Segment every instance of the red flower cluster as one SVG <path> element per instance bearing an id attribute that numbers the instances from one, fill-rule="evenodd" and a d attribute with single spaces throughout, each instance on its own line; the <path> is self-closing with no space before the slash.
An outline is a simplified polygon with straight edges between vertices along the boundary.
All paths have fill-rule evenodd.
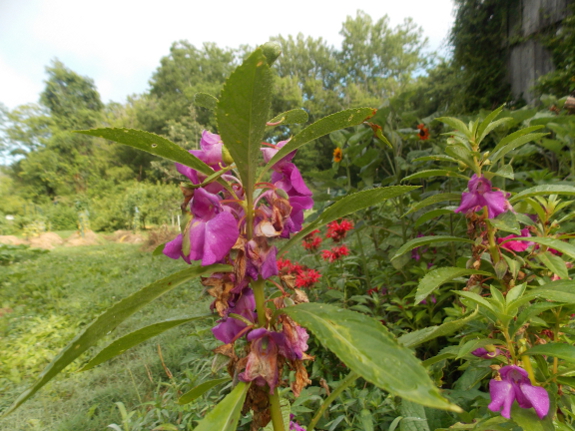
<path id="1" fill-rule="evenodd" d="M 338 247 L 332 247 L 332 249 L 330 250 L 323 250 L 322 253 L 322 258 L 330 263 L 332 263 L 337 260 L 341 258 L 342 256 L 346 256 L 349 255 L 349 250 L 346 245 L 342 245 Z"/>
<path id="2" fill-rule="evenodd" d="M 313 252 L 317 251 L 322 242 L 322 241 L 321 237 L 317 236 L 316 235 L 321 231 L 317 230 L 314 230 L 309 234 L 305 236 L 303 241 L 302 244 L 305 249 L 309 251 Z"/>
<path id="3" fill-rule="evenodd" d="M 327 238 L 331 238 L 334 242 L 338 242 L 345 238 L 347 232 L 353 229 L 353 223 L 349 220 L 344 219 L 339 223 L 335 221 L 328 224 L 328 230 L 326 236 Z"/>
<path id="4" fill-rule="evenodd" d="M 295 286 L 299 288 L 310 288 L 320 280 L 321 274 L 314 269 L 311 269 L 296 262 L 292 264 L 288 259 L 280 259 L 277 260 L 277 264 L 280 274 L 288 274 L 295 277 Z"/>

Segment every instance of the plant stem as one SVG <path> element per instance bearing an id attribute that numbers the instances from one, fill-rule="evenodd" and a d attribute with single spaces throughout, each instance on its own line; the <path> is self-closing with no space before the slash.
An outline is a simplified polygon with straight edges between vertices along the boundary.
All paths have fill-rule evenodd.
<path id="1" fill-rule="evenodd" d="M 521 356 L 523 367 L 527 372 L 532 385 L 536 385 L 536 381 L 532 367 L 529 356 L 525 355 Z"/>
<path id="2" fill-rule="evenodd" d="M 502 329 L 502 333 L 504 336 L 506 340 L 508 347 L 509 352 L 511 353 L 513 364 L 515 365 L 517 364 L 517 360 L 515 352 L 515 348 L 514 346 L 507 327 L 506 327 Z"/>
<path id="3" fill-rule="evenodd" d="M 271 418 L 274 430 L 275 431 L 285 431 L 279 396 L 277 388 L 275 388 L 273 394 L 269 395 L 270 405 L 270 410 Z"/>
<path id="4" fill-rule="evenodd" d="M 329 406 L 343 391 L 357 380 L 360 376 L 352 370 L 345 379 L 341 381 L 339 386 L 328 396 L 320 407 L 310 423 L 307 428 L 308 431 L 313 431 L 318 422 L 326 410 Z"/>
<path id="5" fill-rule="evenodd" d="M 252 287 L 256 304 L 256 308 L 258 317 L 258 323 L 260 327 L 265 327 L 267 322 L 266 320 L 265 297 L 264 289 L 265 281 L 260 277 L 252 282 Z"/>

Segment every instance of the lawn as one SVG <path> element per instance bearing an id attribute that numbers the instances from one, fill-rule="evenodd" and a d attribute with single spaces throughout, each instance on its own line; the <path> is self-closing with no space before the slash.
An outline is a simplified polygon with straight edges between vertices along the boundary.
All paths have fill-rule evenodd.
<path id="1" fill-rule="evenodd" d="M 75 363 L 62 375 L 49 384 L 8 418 L 0 419 L 0 429 L 21 430 L 102 430 L 114 422 L 126 429 L 138 429 L 137 422 L 153 423 L 144 415 L 159 415 L 158 423 L 178 423 L 183 430 L 186 419 L 192 425 L 192 417 L 204 407 L 191 405 L 181 407 L 179 411 L 162 412 L 162 407 L 209 373 L 209 362 L 202 359 L 211 357 L 210 350 L 216 347 L 209 330 L 213 321 L 212 317 L 173 329 L 92 370 L 80 373 L 75 371 L 108 342 L 119 336 L 151 323 L 170 318 L 205 314 L 211 301 L 196 281 L 172 291 L 126 321 L 94 349 Z M 186 264 L 139 251 L 137 245 L 110 244 L 90 247 L 59 248 L 33 259 L 0 268 L 0 336 L 4 347 L 0 352 L 0 410 L 7 408 L 19 394 L 29 386 L 48 363 L 81 329 L 111 304 L 153 281 L 183 268 Z M 129 411 L 139 406 L 137 411 L 130 419 L 130 428 L 123 424 L 117 403 L 122 403 Z"/>

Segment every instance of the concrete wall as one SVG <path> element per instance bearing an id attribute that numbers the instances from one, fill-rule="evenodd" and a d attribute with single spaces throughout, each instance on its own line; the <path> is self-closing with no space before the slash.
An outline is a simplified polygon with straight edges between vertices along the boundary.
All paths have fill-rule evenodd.
<path id="1" fill-rule="evenodd" d="M 511 84 L 512 92 L 515 99 L 522 97 L 529 103 L 535 102 L 534 96 L 531 90 L 538 77 L 555 69 L 549 51 L 543 47 L 536 38 L 537 34 L 556 26 L 569 14 L 568 5 L 575 0 L 518 0 L 517 4 L 509 9 L 508 32 L 508 40 L 510 47 L 508 62 L 508 78 Z M 522 40 L 518 43 L 513 42 L 517 40 Z"/>

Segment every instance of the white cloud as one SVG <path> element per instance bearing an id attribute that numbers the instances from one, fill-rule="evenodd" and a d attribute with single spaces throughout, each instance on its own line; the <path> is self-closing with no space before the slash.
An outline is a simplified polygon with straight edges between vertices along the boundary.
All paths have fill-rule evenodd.
<path id="1" fill-rule="evenodd" d="M 39 95 L 43 88 L 42 81 L 34 79 L 22 71 L 10 66 L 3 58 L 0 58 L 0 102 L 10 108 L 23 104 L 37 102 Z"/>

